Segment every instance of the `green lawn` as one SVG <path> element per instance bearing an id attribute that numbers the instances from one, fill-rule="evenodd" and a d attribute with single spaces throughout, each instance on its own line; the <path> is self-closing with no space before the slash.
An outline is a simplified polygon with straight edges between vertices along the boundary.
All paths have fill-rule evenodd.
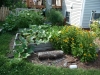
<path id="1" fill-rule="evenodd" d="M 9 33 L 1 33 L 0 36 L 0 55 L 6 55 L 7 53 L 8 51 L 9 53 L 9 44 L 11 40 L 13 35 Z"/>

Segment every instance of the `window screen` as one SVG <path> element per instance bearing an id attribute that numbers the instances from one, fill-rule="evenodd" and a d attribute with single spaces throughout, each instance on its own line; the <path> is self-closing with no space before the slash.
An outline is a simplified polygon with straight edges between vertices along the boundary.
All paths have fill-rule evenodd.
<path id="1" fill-rule="evenodd" d="M 69 22 L 70 12 L 67 12 L 66 10 L 66 21 Z"/>

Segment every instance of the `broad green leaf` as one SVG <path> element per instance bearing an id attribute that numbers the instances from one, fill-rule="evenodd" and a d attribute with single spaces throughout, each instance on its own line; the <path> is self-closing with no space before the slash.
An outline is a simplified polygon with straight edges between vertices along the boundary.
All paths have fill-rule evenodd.
<path id="1" fill-rule="evenodd" d="M 27 53 L 22 53 L 21 56 L 22 58 L 26 58 L 31 55 Z"/>
<path id="2" fill-rule="evenodd" d="M 21 56 L 19 52 L 15 52 L 14 55 L 15 58 L 20 58 L 20 56 Z"/>

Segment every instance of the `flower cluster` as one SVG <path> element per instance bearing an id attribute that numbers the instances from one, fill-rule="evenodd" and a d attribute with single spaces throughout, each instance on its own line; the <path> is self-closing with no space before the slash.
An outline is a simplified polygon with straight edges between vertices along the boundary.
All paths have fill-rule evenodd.
<path id="1" fill-rule="evenodd" d="M 70 54 L 74 56 L 74 57 L 78 57 L 81 61 L 86 62 L 87 62 L 95 60 L 97 56 L 96 52 L 95 48 L 96 50 L 96 46 L 93 42 L 94 38 L 95 40 L 96 34 L 89 31 L 86 31 L 76 27 L 72 26 L 67 26 L 63 27 L 63 29 L 59 32 L 62 32 L 57 35 L 51 37 L 52 41 L 50 42 L 52 42 L 55 49 L 62 49 L 66 54 Z"/>

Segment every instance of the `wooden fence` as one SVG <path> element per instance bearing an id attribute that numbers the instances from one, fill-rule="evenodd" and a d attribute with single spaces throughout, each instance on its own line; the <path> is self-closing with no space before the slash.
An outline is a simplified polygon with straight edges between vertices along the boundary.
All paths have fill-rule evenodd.
<path id="1" fill-rule="evenodd" d="M 0 21 L 4 21 L 6 18 L 6 17 L 9 13 L 9 8 L 7 7 L 2 6 L 0 9 Z"/>

